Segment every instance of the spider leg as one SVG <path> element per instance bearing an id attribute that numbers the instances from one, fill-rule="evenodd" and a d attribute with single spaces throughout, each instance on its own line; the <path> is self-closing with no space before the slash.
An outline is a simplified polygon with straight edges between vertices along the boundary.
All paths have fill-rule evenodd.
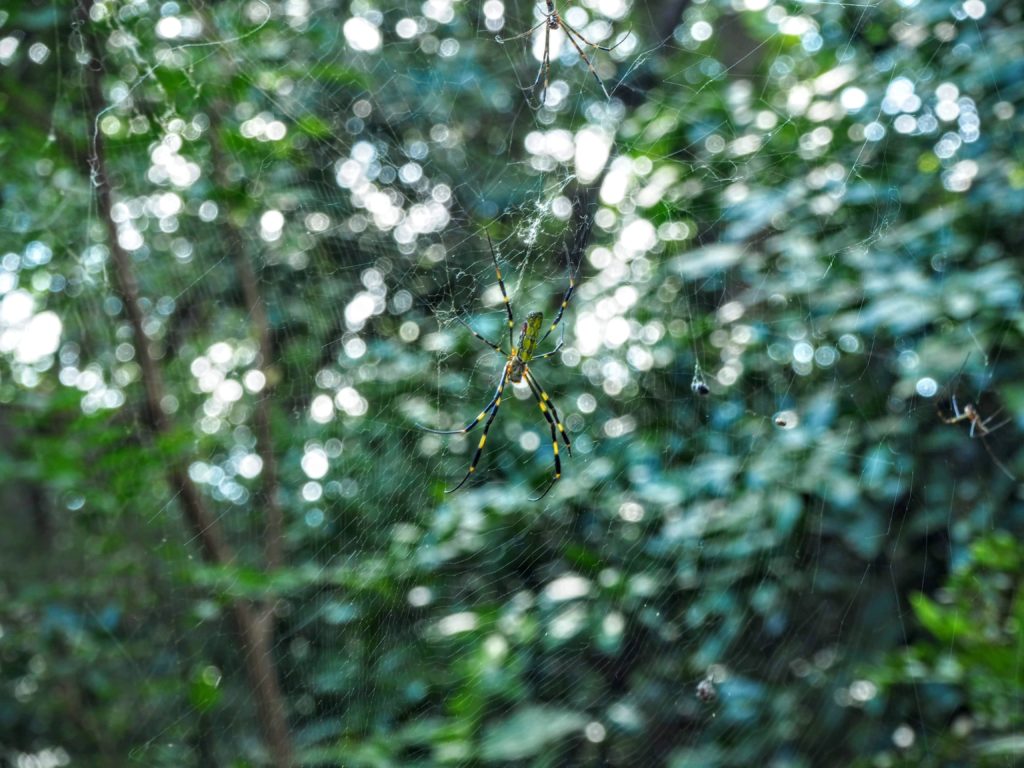
<path id="1" fill-rule="evenodd" d="M 565 32 L 567 37 L 587 65 L 589 70 L 601 88 L 606 98 L 610 100 L 610 95 L 605 86 L 603 81 L 597 73 L 590 59 L 576 39 L 576 36 L 587 45 L 595 45 L 588 42 L 584 37 L 559 17 L 559 23 Z"/>
<path id="2" fill-rule="evenodd" d="M 557 344 L 553 350 L 540 355 L 536 355 L 531 359 L 535 361 L 551 357 L 557 353 L 563 347 L 564 341 L 564 329 L 563 327 L 562 337 Z"/>
<path id="3" fill-rule="evenodd" d="M 545 38 L 543 55 L 540 69 L 538 71 L 538 76 L 530 90 L 534 90 L 543 77 L 543 85 L 540 96 L 538 107 L 543 107 L 548 89 L 550 73 L 550 36 L 551 28 L 549 23 L 545 23 Z"/>
<path id="4" fill-rule="evenodd" d="M 530 502 L 536 502 L 542 500 L 550 491 L 559 478 L 559 475 L 556 470 L 556 474 L 541 493 L 538 496 L 529 498 Z"/>
<path id="5" fill-rule="evenodd" d="M 1008 424 L 1014 420 L 1012 416 L 1005 419 L 994 426 L 990 427 L 987 424 L 1000 414 L 998 412 L 981 423 L 980 428 L 984 429 L 984 435 L 990 434 Z"/>
<path id="6" fill-rule="evenodd" d="M 516 35 L 511 37 L 504 38 L 499 35 L 495 38 L 498 43 L 502 44 L 531 36 L 542 25 L 548 23 L 546 16 L 545 18 L 525 32 Z"/>
<path id="7" fill-rule="evenodd" d="M 999 427 L 995 427 L 989 428 L 988 425 L 1002 414 L 1004 409 L 1000 408 L 993 413 L 992 413 L 985 419 L 979 419 L 980 423 L 980 427 L 983 427 L 990 432 Z M 999 423 L 1001 425 L 1007 423 L 1013 419 L 1010 417 Z"/>
<path id="8" fill-rule="evenodd" d="M 530 369 L 527 367 L 524 373 L 526 379 L 539 403 L 542 412 L 546 413 L 550 408 L 553 425 L 557 427 L 559 433 L 566 447 L 569 456 L 572 456 L 571 442 L 558 414 L 556 406 Z M 557 448 L 554 453 L 557 457 Z"/>
<path id="9" fill-rule="evenodd" d="M 524 88 L 522 86 L 521 89 L 528 94 L 533 93 L 541 82 L 543 77 L 543 64 L 542 62 L 535 79 L 530 85 Z M 529 105 L 532 107 L 535 105 L 531 104 Z"/>
<path id="10" fill-rule="evenodd" d="M 562 302 L 553 322 L 544 335 L 539 341 L 538 345 L 544 342 L 553 330 L 558 326 L 561 321 L 567 306 L 575 290 L 575 283 L 573 275 L 570 270 L 569 279 L 569 286 L 563 296 Z M 560 341 L 559 346 L 562 346 Z"/>
<path id="11" fill-rule="evenodd" d="M 495 399 L 493 408 L 490 415 L 485 424 L 483 432 L 473 457 L 469 468 L 465 476 L 457 486 L 445 491 L 445 493 L 452 493 L 456 491 L 465 484 L 475 471 L 482 454 L 489 430 L 499 410 L 501 402 L 500 393 L 504 386 L 509 373 L 510 364 L 506 364 L 498 389 L 498 395 Z"/>
<path id="12" fill-rule="evenodd" d="M 952 400 L 953 412 L 954 416 L 950 417 L 943 415 L 941 411 L 938 411 L 939 418 L 946 424 L 956 424 L 968 418 L 966 415 L 960 412 L 955 395 L 950 399 Z"/>
<path id="13" fill-rule="evenodd" d="M 529 501 L 538 501 L 544 498 L 561 476 L 561 461 L 559 453 L 558 439 L 556 431 L 556 421 L 547 407 L 537 387 L 527 373 L 525 377 L 542 413 L 550 428 L 553 451 L 553 457 L 555 468 L 554 476 L 542 492 L 537 496 Z"/>
<path id="14" fill-rule="evenodd" d="M 502 378 L 493 397 L 486 407 L 482 410 L 478 416 L 461 429 L 449 430 L 440 430 L 424 426 L 416 423 L 415 426 L 424 431 L 436 434 L 452 435 L 459 434 L 466 434 L 476 427 L 497 404 L 502 394 L 506 375 L 504 372 Z M 507 373 L 507 364 L 505 370 Z"/>
<path id="15" fill-rule="evenodd" d="M 563 22 L 563 26 L 568 27 L 578 39 L 587 45 L 605 52 L 611 52 L 620 46 L 628 37 L 631 31 L 631 29 L 626 32 L 613 46 L 606 46 L 595 43 L 591 41 L 574 28 Z"/>
<path id="16" fill-rule="evenodd" d="M 478 339 L 503 356 L 508 356 L 501 347 L 487 339 L 474 330 L 471 325 L 460 316 L 455 314 L 455 318 L 473 334 Z"/>
<path id="17" fill-rule="evenodd" d="M 1016 482 L 1017 480 L 1016 476 L 1008 469 L 1002 461 L 998 459 L 988 445 L 987 441 L 984 440 L 984 437 L 981 437 L 981 441 L 986 451 L 993 461 L 1006 476 L 1012 481 Z"/>
<path id="18" fill-rule="evenodd" d="M 606 52 L 610 52 L 618 48 L 629 36 L 631 32 L 631 27 L 614 45 L 610 46 L 605 46 L 595 45 L 594 47 Z"/>
<path id="19" fill-rule="evenodd" d="M 545 26 L 545 42 L 541 65 L 533 84 L 521 90 L 533 93 L 543 80 L 544 85 L 541 94 L 540 106 L 542 106 L 547 89 L 547 80 L 549 68 L 550 34 L 550 17 L 546 14 L 543 19 L 525 32 L 506 38 L 495 36 L 499 44 L 532 36 L 541 26 Z"/>
<path id="20" fill-rule="evenodd" d="M 506 310 L 507 317 L 510 348 L 514 346 L 513 330 L 514 326 L 514 318 L 510 300 L 496 256 L 493 243 L 488 232 L 487 237 L 496 272 L 498 283 L 502 293 L 503 302 Z"/>

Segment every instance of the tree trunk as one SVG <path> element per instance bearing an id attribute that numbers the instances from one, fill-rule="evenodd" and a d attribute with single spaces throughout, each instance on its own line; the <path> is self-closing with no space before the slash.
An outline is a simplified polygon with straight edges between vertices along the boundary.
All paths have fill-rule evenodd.
<path id="1" fill-rule="evenodd" d="M 128 315 L 145 391 L 144 428 L 152 443 L 169 432 L 169 424 L 161 405 L 166 392 L 161 371 L 152 355 L 144 328 L 144 317 L 140 302 L 140 294 L 131 256 L 119 245 L 117 227 L 111 216 L 112 200 L 108 179 L 104 139 L 98 127 L 94 127 L 90 162 L 99 215 L 106 227 L 117 289 Z M 295 765 L 284 703 L 273 658 L 271 636 L 272 618 L 270 612 L 257 609 L 247 602 L 238 600 L 231 605 L 231 613 L 244 650 L 244 662 L 264 740 L 274 766 L 284 768 Z M 217 517 L 211 514 L 200 491 L 188 475 L 186 459 L 174 458 L 169 463 L 166 475 L 168 483 L 180 501 L 185 518 L 198 543 L 204 560 L 219 567 L 234 564 L 235 554 L 225 540 Z M 90 28 L 89 12 L 93 0 L 79 0 L 78 19 L 90 60 L 86 66 L 86 84 L 91 126 L 95 126 L 103 103 L 100 79 L 102 68 L 98 43 Z"/>

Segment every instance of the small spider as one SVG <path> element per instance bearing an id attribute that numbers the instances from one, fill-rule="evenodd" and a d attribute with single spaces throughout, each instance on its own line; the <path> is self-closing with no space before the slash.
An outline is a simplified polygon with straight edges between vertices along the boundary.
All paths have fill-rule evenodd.
<path id="1" fill-rule="evenodd" d="M 625 40 L 625 36 L 612 46 L 605 46 L 592 42 L 566 22 L 555 6 L 554 0 L 545 0 L 546 8 L 542 20 L 525 32 L 506 38 L 499 36 L 495 37 L 500 44 L 529 37 L 543 26 L 544 30 L 544 46 L 541 64 L 535 81 L 525 90 L 533 92 L 543 83 L 539 101 L 540 106 L 544 104 L 549 84 L 551 44 L 550 40 L 551 32 L 560 28 L 585 63 L 604 93 L 606 99 L 611 97 L 584 49 L 587 46 L 607 52 L 614 50 Z"/>
<path id="2" fill-rule="evenodd" d="M 506 312 L 510 351 L 482 336 L 460 317 L 455 316 L 476 338 L 506 359 L 496 391 L 490 401 L 478 415 L 463 428 L 452 430 L 438 430 L 417 424 L 418 429 L 437 434 L 467 434 L 486 419 L 482 435 L 465 476 L 457 485 L 445 493 L 451 493 L 462 487 L 475 472 L 483 452 L 488 433 L 502 403 L 502 394 L 506 384 L 525 381 L 550 428 L 554 466 L 554 476 L 541 494 L 530 501 L 540 501 L 561 477 L 561 461 L 559 453 L 559 437 L 563 443 L 569 456 L 572 455 L 571 442 L 554 403 L 538 381 L 530 366 L 535 362 L 552 357 L 562 348 L 564 340 L 564 325 L 562 339 L 549 351 L 537 355 L 538 348 L 559 325 L 575 289 L 575 281 L 570 271 L 568 287 L 553 321 L 542 337 L 543 314 L 538 311 L 529 313 L 521 327 L 518 343 L 513 341 L 514 318 L 512 306 L 493 247 L 488 236 L 493 261 Z"/>
<path id="3" fill-rule="evenodd" d="M 955 395 L 951 398 L 953 411 L 953 416 L 949 417 L 939 414 L 940 419 L 947 424 L 955 424 L 966 421 L 970 423 L 969 437 L 979 439 L 989 456 L 1004 474 L 1015 482 L 1017 477 L 998 459 L 989 446 L 986 437 L 1012 421 L 1012 417 L 1008 417 L 994 426 L 990 426 L 991 422 L 1000 415 L 1001 409 L 987 418 L 983 418 L 975 405 L 967 403 L 961 412 Z"/>
<path id="4" fill-rule="evenodd" d="M 987 419 L 983 419 L 975 406 L 970 403 L 966 404 L 961 412 L 959 408 L 955 394 L 952 398 L 953 417 L 939 416 L 945 424 L 954 424 L 966 421 L 971 424 L 969 434 L 970 438 L 983 437 L 990 434 L 1010 422 L 1013 418 L 1008 418 L 991 428 L 988 424 L 999 415 L 1000 411 L 998 411 Z"/>
<path id="5" fill-rule="evenodd" d="M 710 389 L 705 379 L 699 363 L 695 363 L 693 377 L 690 386 L 693 393 L 702 396 L 706 396 L 710 393 Z"/>
<path id="6" fill-rule="evenodd" d="M 697 697 L 703 702 L 707 703 L 717 699 L 717 691 L 713 676 L 709 673 L 698 685 L 696 691 Z"/>

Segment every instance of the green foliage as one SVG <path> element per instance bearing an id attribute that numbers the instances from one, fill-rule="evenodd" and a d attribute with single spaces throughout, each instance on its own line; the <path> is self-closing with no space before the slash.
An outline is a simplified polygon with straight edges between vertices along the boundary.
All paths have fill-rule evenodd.
<path id="1" fill-rule="evenodd" d="M 910 600 L 918 624 L 928 635 L 893 656 L 883 665 L 870 669 L 869 678 L 880 686 L 884 697 L 896 700 L 904 686 L 929 691 L 943 691 L 941 695 L 932 694 L 935 722 L 952 722 L 952 728 L 935 729 L 934 741 L 900 757 L 909 764 L 953 762 L 976 765 L 1010 765 L 1022 755 L 1019 733 L 1023 725 L 1018 703 L 1023 681 L 1019 661 L 1023 651 L 1020 627 L 1024 614 L 1024 604 L 1019 592 L 1024 575 L 1024 549 L 1014 536 L 1000 530 L 974 541 L 934 598 L 918 592 Z"/>
<path id="2" fill-rule="evenodd" d="M 609 23 L 607 43 L 630 31 L 637 42 L 593 55 L 611 102 L 568 48 L 551 61 L 554 101 L 533 112 L 520 91 L 538 72 L 530 41 L 495 42 L 492 4 L 96 3 L 87 22 L 63 3 L 18 1 L 0 11 L 0 441 L 5 534 L 0 545 L 0 764 L 272 765 L 238 618 L 248 610 L 266 631 L 294 748 L 304 766 L 1012 765 L 1020 759 L 1022 512 L 1024 162 L 1024 18 L 1012 2 L 771 3 L 639 2 Z M 477 441 L 424 434 L 413 425 L 463 426 L 492 393 L 503 361 L 465 332 L 455 314 L 495 340 L 506 330 L 483 229 L 494 237 L 518 315 L 558 307 L 568 251 L 580 285 L 566 316 L 566 352 L 535 367 L 573 436 L 574 455 L 543 504 L 528 501 L 552 476 L 547 429 L 534 403 L 510 386 L 474 482 L 452 495 Z M 147 407 L 145 356 L 138 348 L 95 187 L 102 144 L 118 239 L 129 253 L 167 428 L 157 434 Z M 22 339 L 25 303 L 61 318 L 60 347 L 38 357 Z M 181 475 L 188 475 L 231 555 L 218 559 L 188 516 Z M 1000 428 L 971 438 L 969 423 L 946 424 L 954 395 Z M 584 137 L 609 142 L 609 162 L 594 171 L 571 151 Z M 380 50 L 358 51 L 346 22 L 362 20 L 383 35 Z M 530 5 L 506 3 L 504 36 L 536 24 Z M 273 507 L 282 514 L 281 562 L 269 566 Z M 711 389 L 706 398 L 690 389 L 698 366 Z M 249 303 L 252 289 L 263 299 L 266 328 Z M 562 9 L 599 18 L 589 2 Z M 90 103 L 95 72 L 103 104 Z"/>

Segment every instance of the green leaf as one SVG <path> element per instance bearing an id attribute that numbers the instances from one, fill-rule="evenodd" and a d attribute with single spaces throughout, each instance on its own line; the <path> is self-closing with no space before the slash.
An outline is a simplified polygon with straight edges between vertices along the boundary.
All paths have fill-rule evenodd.
<path id="1" fill-rule="evenodd" d="M 485 732 L 481 748 L 481 758 L 488 762 L 494 762 L 525 759 L 536 755 L 548 747 L 581 730 L 588 720 L 583 714 L 572 710 L 541 706 L 524 707 L 497 724 L 488 727 Z"/>
<path id="2" fill-rule="evenodd" d="M 968 618 L 955 611 L 946 610 L 924 595 L 919 593 L 911 596 L 910 603 L 919 621 L 934 635 L 945 643 L 964 639 L 971 636 L 972 628 Z"/>

